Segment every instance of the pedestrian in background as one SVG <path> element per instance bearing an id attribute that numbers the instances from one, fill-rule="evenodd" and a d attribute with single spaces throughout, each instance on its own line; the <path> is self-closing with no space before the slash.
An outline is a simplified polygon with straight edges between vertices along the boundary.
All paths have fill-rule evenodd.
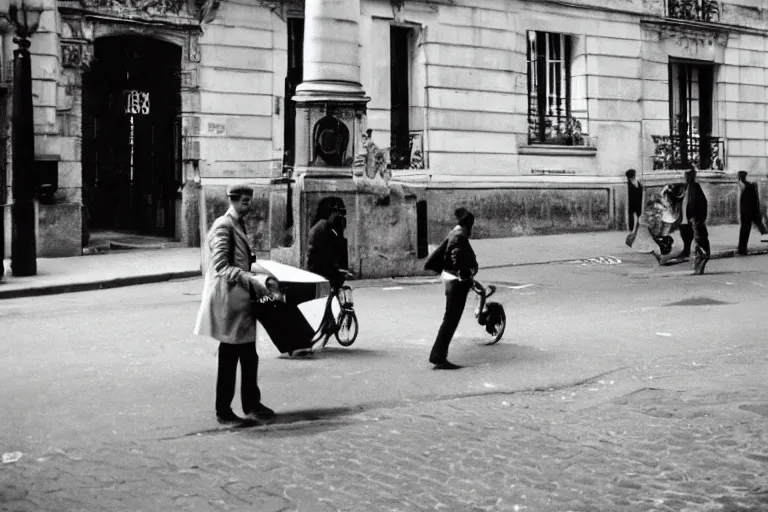
<path id="1" fill-rule="evenodd" d="M 442 269 L 441 276 L 445 286 L 446 303 L 444 316 L 430 354 L 429 361 L 433 364 L 435 369 L 450 370 L 461 368 L 447 360 L 449 345 L 459 324 L 474 277 L 478 270 L 478 266 L 475 254 L 469 241 L 474 223 L 474 215 L 463 207 L 459 207 L 454 212 L 458 223 L 449 233 L 446 239 L 430 258 L 424 268 Z"/>
<path id="2" fill-rule="evenodd" d="M 758 192 L 756 184 L 746 181 L 747 171 L 739 171 L 737 174 L 740 191 L 740 201 L 739 205 L 740 213 L 740 229 L 738 245 L 738 253 L 742 255 L 747 255 L 747 246 L 750 235 L 751 228 L 753 224 L 757 227 L 762 236 L 768 233 L 764 224 L 761 211 Z"/>
<path id="3" fill-rule="evenodd" d="M 682 206 L 683 222 L 680 226 L 680 230 L 684 245 L 682 257 L 689 257 L 692 241 L 696 242 L 694 265 L 694 275 L 702 275 L 710 256 L 710 246 L 706 224 L 708 205 L 706 197 L 699 183 L 695 181 L 696 175 L 696 169 L 691 169 L 685 172 L 686 185 L 683 195 L 683 202 Z"/>
<path id="4" fill-rule="evenodd" d="M 636 169 L 630 169 L 626 171 L 625 175 L 627 179 L 628 197 L 628 227 L 630 232 L 634 232 L 636 224 L 639 222 L 643 207 L 643 187 L 636 177 Z"/>
<path id="5" fill-rule="evenodd" d="M 256 320 L 251 301 L 266 298 L 279 298 L 279 283 L 273 278 L 264 274 L 255 274 L 250 271 L 255 260 L 247 241 L 244 217 L 251 208 L 253 189 L 247 185 L 235 185 L 227 189 L 230 206 L 224 215 L 216 219 L 208 233 L 207 240 L 209 256 L 201 303 L 194 331 L 195 334 L 209 336 L 219 341 L 215 412 L 219 423 L 231 425 L 249 422 L 265 424 L 275 420 L 275 412 L 261 403 L 261 393 L 257 383 L 258 357 L 256 350 Z M 234 397 L 238 361 L 241 368 L 241 402 L 246 419 L 237 416 L 231 409 L 231 403 Z"/>

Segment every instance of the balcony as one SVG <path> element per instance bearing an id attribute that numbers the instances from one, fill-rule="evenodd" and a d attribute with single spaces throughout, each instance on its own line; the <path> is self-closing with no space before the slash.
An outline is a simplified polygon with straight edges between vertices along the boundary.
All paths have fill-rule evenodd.
<path id="1" fill-rule="evenodd" d="M 720 20 L 720 6 L 718 1 L 714 0 L 667 0 L 668 9 L 667 13 L 668 17 L 683 20 L 710 22 L 716 22 Z"/>
<path id="2" fill-rule="evenodd" d="M 718 137 L 702 136 L 697 135 L 689 136 L 652 136 L 655 144 L 655 150 L 653 158 L 653 170 L 661 170 L 690 169 L 692 165 L 701 170 L 725 170 L 725 149 L 724 140 Z"/>

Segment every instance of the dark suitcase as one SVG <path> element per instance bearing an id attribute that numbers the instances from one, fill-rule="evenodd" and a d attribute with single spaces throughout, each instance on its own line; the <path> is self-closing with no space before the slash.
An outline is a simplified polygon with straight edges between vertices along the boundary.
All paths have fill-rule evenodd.
<path id="1" fill-rule="evenodd" d="M 309 349 L 312 345 L 312 340 L 315 332 L 302 313 L 295 304 L 278 301 L 252 301 L 256 317 L 263 327 L 276 347 L 282 353 L 287 353 L 302 349 Z"/>

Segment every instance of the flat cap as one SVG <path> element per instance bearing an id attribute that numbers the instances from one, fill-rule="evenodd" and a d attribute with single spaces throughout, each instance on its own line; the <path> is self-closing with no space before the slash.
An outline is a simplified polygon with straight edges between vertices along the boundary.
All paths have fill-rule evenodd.
<path id="1" fill-rule="evenodd" d="M 254 189 L 250 185 L 243 183 L 240 183 L 231 185 L 227 188 L 227 196 L 234 197 L 243 195 L 252 196 L 254 195 Z"/>

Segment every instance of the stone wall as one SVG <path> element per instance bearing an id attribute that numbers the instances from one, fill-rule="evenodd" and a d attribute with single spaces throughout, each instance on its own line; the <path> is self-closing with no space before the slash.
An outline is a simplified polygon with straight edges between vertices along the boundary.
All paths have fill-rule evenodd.
<path id="1" fill-rule="evenodd" d="M 454 211 L 459 205 L 467 208 L 477 217 L 472 236 L 476 238 L 500 238 L 518 236 L 544 235 L 565 232 L 596 231 L 614 228 L 610 186 L 603 188 L 513 188 L 483 189 L 473 188 L 429 189 L 426 195 L 428 207 L 428 233 L 429 243 L 439 243 L 456 223 Z"/>
<path id="2" fill-rule="evenodd" d="M 393 10 L 383 2 L 372 0 L 363 3 L 363 82 L 371 100 L 369 125 L 377 130 L 373 135 L 380 147 L 388 146 L 389 109 L 388 24 L 410 24 L 420 34 L 412 56 L 415 80 L 426 88 L 417 105 L 426 109 L 424 133 L 427 168 L 414 178 L 414 171 L 395 172 L 396 178 L 425 187 L 428 204 L 430 241 L 435 242 L 452 223 L 452 209 L 463 203 L 484 214 L 475 236 L 488 237 L 624 228 L 626 221 L 623 175 L 628 168 L 636 168 L 641 179 L 654 179 L 655 135 L 669 135 L 669 59 L 687 59 L 716 63 L 712 135 L 725 138 L 726 168 L 703 181 L 710 197 L 712 223 L 735 222 L 738 216 L 732 194 L 735 171 L 746 170 L 758 181 L 768 175 L 766 134 L 768 115 L 766 12 L 758 0 L 732 0 L 720 3 L 720 20 L 710 25 L 668 20 L 662 0 L 584 0 L 525 2 L 514 0 L 469 0 L 448 4 L 405 3 L 403 10 Z M 571 92 L 573 113 L 582 116 L 582 126 L 591 138 L 589 147 L 545 147 L 528 144 L 526 36 L 528 30 L 570 34 L 573 43 Z M 575 187 L 551 183 L 555 175 Z M 525 185 L 506 179 L 525 176 Z M 591 180 L 593 188 L 583 186 L 582 178 Z M 488 182 L 495 182 L 495 190 L 488 190 Z"/>
<path id="3" fill-rule="evenodd" d="M 271 244 L 269 224 L 269 181 L 281 173 L 282 155 L 285 68 L 287 39 L 285 22 L 274 11 L 253 2 L 236 1 L 222 3 L 215 19 L 207 26 L 200 40 L 201 60 L 199 68 L 199 113 L 193 118 L 194 128 L 191 132 L 199 145 L 199 174 L 202 186 L 201 207 L 206 213 L 201 219 L 200 231 L 204 238 L 213 219 L 226 209 L 226 185 L 238 181 L 247 181 L 256 187 L 258 192 L 254 199 L 255 209 L 250 218 L 248 227 L 255 251 L 268 251 Z"/>
<path id="4" fill-rule="evenodd" d="M 272 144 L 281 148 L 282 127 L 275 129 L 273 116 L 282 96 L 284 74 L 274 71 L 274 63 L 284 51 L 285 43 L 275 46 L 284 30 L 284 23 L 268 9 L 252 2 L 235 0 L 223 2 L 216 18 L 208 25 L 200 39 L 201 60 L 199 67 L 199 115 L 195 121 L 198 132 L 197 137 L 200 147 L 200 178 L 270 178 L 283 159 Z"/>

